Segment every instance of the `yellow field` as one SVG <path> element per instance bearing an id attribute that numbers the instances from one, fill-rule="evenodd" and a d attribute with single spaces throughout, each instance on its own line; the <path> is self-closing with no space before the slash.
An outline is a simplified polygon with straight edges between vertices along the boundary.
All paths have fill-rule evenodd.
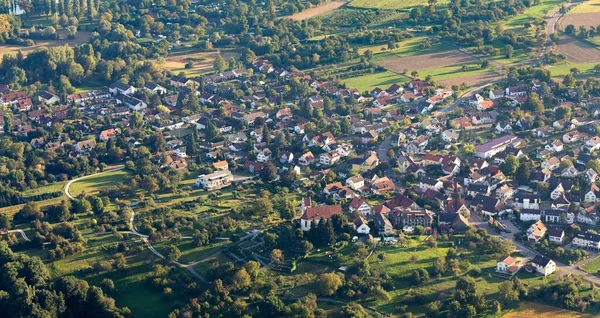
<path id="1" fill-rule="evenodd" d="M 600 0 L 589 0 L 576 5 L 569 10 L 569 14 L 574 13 L 585 13 L 600 12 Z"/>
<path id="2" fill-rule="evenodd" d="M 239 54 L 234 52 L 224 52 L 214 51 L 212 52 L 203 52 L 169 56 L 170 57 L 165 58 L 164 65 L 165 67 L 175 74 L 183 72 L 189 77 L 197 76 L 214 71 L 213 63 L 219 53 L 227 63 L 231 57 L 239 58 Z M 193 62 L 193 67 L 186 70 L 185 66 L 187 62 Z"/>
<path id="3" fill-rule="evenodd" d="M 0 45 L 0 56 L 6 54 L 16 54 L 20 50 L 26 55 L 31 52 L 40 47 L 48 47 L 63 46 L 67 44 L 71 46 L 80 45 L 86 42 L 91 36 L 91 32 L 85 31 L 79 31 L 74 39 L 66 39 L 66 35 L 62 30 L 58 32 L 61 39 L 57 40 L 35 40 L 35 45 L 31 46 L 7 45 Z"/>

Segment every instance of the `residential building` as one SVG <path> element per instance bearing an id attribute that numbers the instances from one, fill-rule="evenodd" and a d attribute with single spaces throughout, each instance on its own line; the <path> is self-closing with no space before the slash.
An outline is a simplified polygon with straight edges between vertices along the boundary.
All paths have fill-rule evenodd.
<path id="1" fill-rule="evenodd" d="M 572 244 L 579 247 L 584 248 L 589 248 L 593 249 L 598 250 L 600 249 L 600 235 L 591 233 L 583 232 L 578 232 L 574 237 L 572 241 Z"/>
<path id="2" fill-rule="evenodd" d="M 528 241 L 537 243 L 539 240 L 543 238 L 547 231 L 547 228 L 544 223 L 540 220 L 530 226 L 527 231 L 527 235 Z"/>
<path id="3" fill-rule="evenodd" d="M 303 214 L 301 217 L 301 229 L 304 231 L 309 231 L 314 223 L 315 227 L 320 221 L 322 219 L 326 220 L 330 219 L 334 215 L 342 215 L 342 210 L 341 205 L 326 205 L 322 206 L 316 206 L 314 207 L 310 206 L 305 209 Z"/>
<path id="4" fill-rule="evenodd" d="M 534 259 L 531 264 L 536 270 L 536 271 L 544 276 L 547 276 L 555 272 L 556 268 L 556 263 L 550 259 L 546 257 L 541 255 L 537 255 Z"/>
<path id="5" fill-rule="evenodd" d="M 228 186 L 232 184 L 233 178 L 233 174 L 229 171 L 218 171 L 213 173 L 205 175 L 200 175 L 196 180 L 196 186 L 204 188 L 210 191 L 213 190 L 217 190 Z"/>

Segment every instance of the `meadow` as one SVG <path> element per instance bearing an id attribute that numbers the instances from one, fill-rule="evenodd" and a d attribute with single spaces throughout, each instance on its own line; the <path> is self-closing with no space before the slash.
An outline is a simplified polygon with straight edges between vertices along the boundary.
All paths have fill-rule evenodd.
<path id="1" fill-rule="evenodd" d="M 428 5 L 426 1 L 412 0 L 382 0 L 378 1 L 364 0 L 354 0 L 348 5 L 351 7 L 367 9 L 375 9 L 398 10 L 409 10 L 415 7 Z M 448 4 L 451 1 L 447 0 L 440 0 L 437 4 L 441 6 Z"/>

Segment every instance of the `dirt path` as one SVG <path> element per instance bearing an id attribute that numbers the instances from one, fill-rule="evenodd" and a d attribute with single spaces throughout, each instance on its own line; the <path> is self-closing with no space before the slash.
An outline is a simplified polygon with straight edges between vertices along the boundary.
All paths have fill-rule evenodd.
<path id="1" fill-rule="evenodd" d="M 310 8 L 303 11 L 287 17 L 294 20 L 300 21 L 312 18 L 325 13 L 332 11 L 341 7 L 347 4 L 347 2 L 341 1 L 335 1 L 331 2 L 327 2 L 316 7 Z"/>

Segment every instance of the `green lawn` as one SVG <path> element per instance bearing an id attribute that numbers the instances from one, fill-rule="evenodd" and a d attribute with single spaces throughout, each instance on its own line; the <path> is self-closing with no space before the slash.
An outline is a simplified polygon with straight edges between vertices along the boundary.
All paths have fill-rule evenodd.
<path id="1" fill-rule="evenodd" d="M 383 72 L 363 75 L 358 77 L 348 78 L 343 80 L 348 88 L 355 88 L 362 92 L 366 90 L 371 90 L 377 87 L 384 89 L 395 83 L 401 83 L 406 82 L 409 80 L 407 77 L 387 71 Z"/>
<path id="2" fill-rule="evenodd" d="M 586 73 L 594 68 L 594 66 L 600 64 L 600 62 L 586 63 L 571 63 L 566 61 L 561 63 L 553 65 L 548 67 L 553 77 L 561 77 L 561 78 L 570 73 L 571 68 L 578 68 L 582 74 L 576 76 L 581 79 L 592 76 L 600 77 L 600 74 L 592 74 L 594 73 L 584 74 Z"/>
<path id="3" fill-rule="evenodd" d="M 460 84 L 460 79 L 463 78 L 485 76 L 495 76 L 491 67 L 487 69 L 482 69 L 478 63 L 474 64 L 450 65 L 441 67 L 426 69 L 418 70 L 420 78 L 423 78 L 429 75 L 432 76 L 433 80 L 437 82 L 447 80 L 456 80 L 456 84 Z M 463 66 L 466 67 L 463 71 Z"/>
<path id="4" fill-rule="evenodd" d="M 584 264 L 581 268 L 585 271 L 591 274 L 596 274 L 599 270 L 600 272 L 600 257 L 597 257 L 593 259 Z"/>
<path id="5" fill-rule="evenodd" d="M 408 10 L 414 7 L 423 6 L 427 5 L 427 1 L 411 0 L 381 0 L 377 1 L 367 0 L 354 0 L 348 5 L 351 7 L 361 8 L 376 9 L 404 10 Z M 449 3 L 449 0 L 442 0 L 438 2 L 438 5 L 444 5 Z"/>
<path id="6" fill-rule="evenodd" d="M 84 191 L 89 195 L 90 194 L 98 193 L 98 191 L 112 186 L 116 186 L 118 182 L 122 181 L 125 176 L 129 175 L 129 172 L 125 170 L 117 170 L 82 179 L 72 183 L 69 189 L 70 195 L 76 196 L 80 194 Z"/>

